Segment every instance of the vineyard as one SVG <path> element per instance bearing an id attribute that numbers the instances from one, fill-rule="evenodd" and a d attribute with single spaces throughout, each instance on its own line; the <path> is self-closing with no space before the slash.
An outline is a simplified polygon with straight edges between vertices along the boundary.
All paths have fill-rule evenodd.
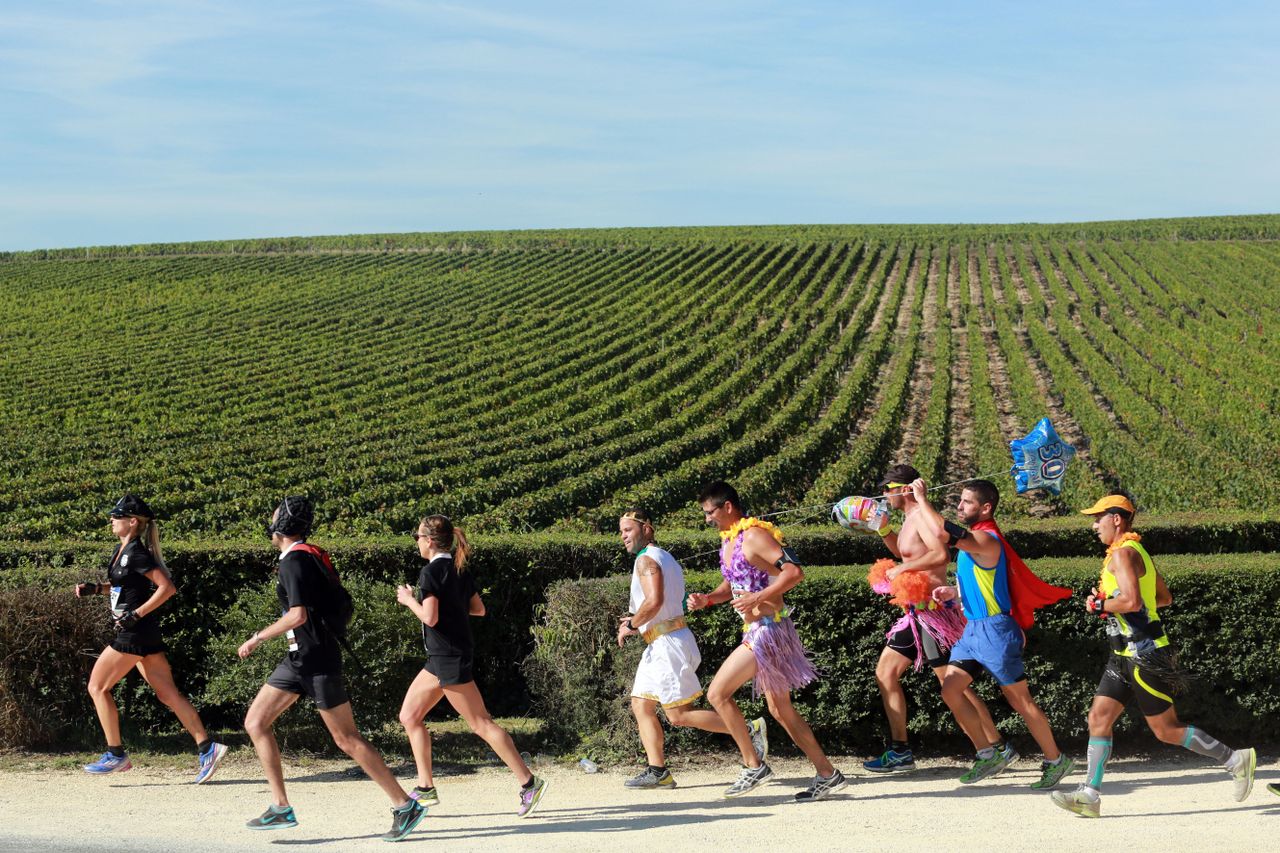
<path id="1" fill-rule="evenodd" d="M 647 504 L 671 527 L 698 527 L 694 496 L 706 479 L 730 478 L 756 511 L 819 504 L 869 490 L 888 463 L 909 459 L 934 483 L 983 474 L 1011 493 L 1008 444 L 1046 414 L 1078 452 L 1060 495 L 1007 499 L 1002 517 L 1064 515 L 1108 490 L 1125 489 L 1146 512 L 1265 511 L 1280 502 L 1280 338 L 1280 216 L 1070 226 L 729 228 L 381 236 L 65 250 L 0 256 L 0 429 L 7 451 L 0 462 L 0 540 L 79 539 L 100 529 L 105 510 L 125 489 L 142 493 L 162 512 L 168 531 L 193 539 L 255 536 L 278 495 L 303 491 L 317 498 L 323 535 L 377 539 L 406 531 L 424 511 L 446 512 L 476 531 L 610 530 L 621 506 Z"/>

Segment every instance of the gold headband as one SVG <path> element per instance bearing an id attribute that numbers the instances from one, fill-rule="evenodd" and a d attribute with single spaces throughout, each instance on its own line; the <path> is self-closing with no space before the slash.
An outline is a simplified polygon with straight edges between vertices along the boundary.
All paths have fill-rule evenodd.
<path id="1" fill-rule="evenodd" d="M 627 512 L 621 516 L 621 520 L 633 520 L 643 524 L 647 524 L 652 525 L 651 520 L 640 518 L 636 512 Z"/>

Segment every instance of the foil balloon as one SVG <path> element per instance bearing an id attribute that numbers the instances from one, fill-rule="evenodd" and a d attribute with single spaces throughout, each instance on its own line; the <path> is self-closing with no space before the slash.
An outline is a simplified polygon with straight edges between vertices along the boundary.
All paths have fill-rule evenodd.
<path id="1" fill-rule="evenodd" d="M 1017 493 L 1021 494 L 1031 490 L 1044 489 L 1056 495 L 1060 493 L 1061 484 L 1069 463 L 1076 453 L 1075 449 L 1060 438 L 1048 418 L 1042 418 L 1026 437 L 1011 441 L 1010 445 L 1014 464 L 1011 470 Z"/>

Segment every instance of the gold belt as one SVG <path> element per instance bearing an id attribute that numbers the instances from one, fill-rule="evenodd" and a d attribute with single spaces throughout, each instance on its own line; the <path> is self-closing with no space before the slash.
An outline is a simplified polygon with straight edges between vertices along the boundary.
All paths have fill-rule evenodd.
<path id="1" fill-rule="evenodd" d="M 685 628 L 687 624 L 685 616 L 681 615 L 656 624 L 651 627 L 642 633 L 642 638 L 646 644 L 651 644 L 660 636 Z"/>

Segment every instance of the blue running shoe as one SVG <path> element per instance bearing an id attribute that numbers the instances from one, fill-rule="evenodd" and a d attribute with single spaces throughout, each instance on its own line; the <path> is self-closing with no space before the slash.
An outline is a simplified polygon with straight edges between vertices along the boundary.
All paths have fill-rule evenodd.
<path id="1" fill-rule="evenodd" d="M 393 820 L 392 828 L 380 837 L 383 841 L 394 842 L 402 840 L 418 825 L 427 812 L 426 808 L 417 800 L 411 797 L 404 807 L 391 809 Z"/>
<path id="2" fill-rule="evenodd" d="M 118 772 L 124 772 L 133 768 L 127 756 L 115 756 L 109 752 L 105 752 L 98 760 L 83 767 L 84 771 L 92 775 L 103 775 Z"/>
<path id="3" fill-rule="evenodd" d="M 212 743 L 210 748 L 200 755 L 198 759 L 198 771 L 194 784 L 201 784 L 207 781 L 214 773 L 227 751 L 227 746 L 217 743 Z"/>
<path id="4" fill-rule="evenodd" d="M 880 757 L 863 763 L 864 768 L 869 771 L 879 773 L 901 772 L 914 771 L 916 767 L 911 749 L 900 752 L 888 748 Z"/>
<path id="5" fill-rule="evenodd" d="M 259 817 L 246 822 L 247 828 L 255 830 L 265 830 L 294 827 L 298 822 L 292 806 L 286 806 L 281 810 L 272 805 Z"/>

